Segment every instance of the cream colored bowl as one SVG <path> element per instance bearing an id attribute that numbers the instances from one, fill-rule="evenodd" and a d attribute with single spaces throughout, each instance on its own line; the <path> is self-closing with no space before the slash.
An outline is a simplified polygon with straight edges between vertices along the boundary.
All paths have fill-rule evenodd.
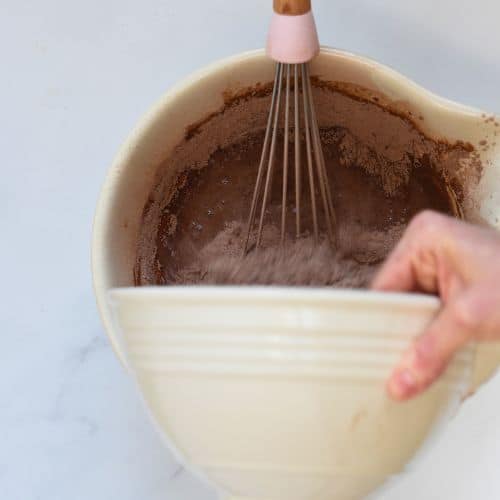
<path id="1" fill-rule="evenodd" d="M 388 401 L 383 383 L 404 347 L 424 329 L 439 307 L 438 301 L 429 297 L 328 290 L 270 288 L 132 288 L 138 229 L 156 169 L 182 139 L 187 127 L 223 106 L 223 93 L 272 80 L 273 66 L 261 50 L 237 56 L 208 67 L 169 91 L 141 122 L 122 148 L 107 177 L 96 212 L 93 247 L 93 270 L 96 295 L 105 327 L 116 352 L 135 378 L 156 423 L 180 458 L 229 498 L 252 500 L 331 500 L 363 497 L 405 466 L 429 442 L 470 388 L 487 378 L 497 363 L 498 349 L 470 346 L 457 356 L 444 378 L 423 396 L 405 405 Z M 464 140 L 478 147 L 484 168 L 480 184 L 467 191 L 465 218 L 500 227 L 500 143 L 494 145 L 497 131 L 494 121 L 477 111 L 440 99 L 391 70 L 372 61 L 339 51 L 324 49 L 313 65 L 312 73 L 325 79 L 355 83 L 382 94 L 409 112 L 422 116 L 426 133 L 451 141 Z M 479 147 L 487 139 L 490 148 Z"/>

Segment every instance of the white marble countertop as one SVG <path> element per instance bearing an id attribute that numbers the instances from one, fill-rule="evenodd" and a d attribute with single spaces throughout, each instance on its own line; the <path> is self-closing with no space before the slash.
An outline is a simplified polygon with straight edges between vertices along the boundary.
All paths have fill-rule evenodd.
<path id="1" fill-rule="evenodd" d="M 161 444 L 146 417 L 132 383 L 117 362 L 104 335 L 94 303 L 89 266 L 89 244 L 93 212 L 101 182 L 117 148 L 142 113 L 175 81 L 214 59 L 263 45 L 271 0 L 244 2 L 188 0 L 89 0 L 80 3 L 57 0 L 1 0 L 0 5 L 0 149 L 2 153 L 0 190 L 2 347 L 0 357 L 0 498 L 7 500 L 214 500 L 216 496 L 177 464 Z M 500 113 L 500 4 L 495 0 L 422 0 L 412 3 L 395 0 L 315 0 L 321 42 L 370 56 L 390 65 L 446 97 Z M 497 500 L 500 496 L 500 377 L 464 406 L 426 462 L 380 497 L 388 500 L 411 499 Z"/>

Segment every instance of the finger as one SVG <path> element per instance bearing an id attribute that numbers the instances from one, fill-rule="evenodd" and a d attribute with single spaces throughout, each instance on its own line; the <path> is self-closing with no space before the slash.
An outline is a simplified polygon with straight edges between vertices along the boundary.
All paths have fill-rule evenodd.
<path id="1" fill-rule="evenodd" d="M 419 290 L 432 293 L 437 291 L 438 257 L 443 237 L 448 229 L 451 219 L 431 211 L 424 211 L 413 219 L 405 233 L 376 276 L 372 284 L 372 289 L 382 291 L 412 291 Z"/>
<path id="2" fill-rule="evenodd" d="M 411 235 L 406 232 L 401 240 L 390 254 L 376 275 L 371 286 L 372 290 L 385 291 L 409 291 L 413 290 L 416 284 L 416 280 L 414 274 L 411 259 L 411 251 L 412 245 L 409 239 Z"/>
<path id="3" fill-rule="evenodd" d="M 371 286 L 373 290 L 383 291 L 406 292 L 419 292 L 434 293 L 438 291 L 438 282 L 439 264 L 440 260 L 437 254 L 438 249 L 413 240 L 408 241 L 402 241 L 400 246 L 395 249 L 375 277 Z"/>
<path id="4" fill-rule="evenodd" d="M 416 396 L 429 387 L 444 371 L 456 352 L 477 335 L 480 324 L 478 317 L 474 310 L 474 302 L 470 300 L 470 296 L 467 294 L 450 303 L 442 310 L 423 335 L 417 339 L 412 346 L 403 356 L 400 362 L 393 372 L 388 382 L 387 387 L 390 396 L 396 400 L 405 400 Z"/>

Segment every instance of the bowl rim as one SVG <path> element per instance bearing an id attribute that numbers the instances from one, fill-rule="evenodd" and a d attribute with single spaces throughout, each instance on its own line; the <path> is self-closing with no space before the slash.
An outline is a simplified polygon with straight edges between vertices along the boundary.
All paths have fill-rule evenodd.
<path id="1" fill-rule="evenodd" d="M 122 299 L 135 301 L 144 299 L 158 301 L 165 299 L 170 304 L 175 300 L 197 302 L 203 299 L 203 303 L 223 300 L 229 302 L 245 302 L 249 300 L 261 302 L 278 301 L 297 304 L 314 305 L 326 302 L 332 305 L 347 305 L 353 303 L 360 306 L 378 306 L 407 307 L 437 311 L 442 303 L 436 296 L 419 293 L 393 292 L 385 292 L 366 289 L 343 289 L 324 287 L 298 287 L 250 285 L 180 285 L 162 286 L 135 286 L 115 288 L 106 291 L 110 300 Z"/>

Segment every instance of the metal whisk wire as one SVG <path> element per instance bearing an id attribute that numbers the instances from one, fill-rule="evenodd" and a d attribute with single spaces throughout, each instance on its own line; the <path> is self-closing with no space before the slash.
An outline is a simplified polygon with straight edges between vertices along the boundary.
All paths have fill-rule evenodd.
<path id="1" fill-rule="evenodd" d="M 286 238 L 286 229 L 289 171 L 289 144 L 291 88 L 291 71 L 293 66 L 294 146 L 295 180 L 295 220 L 296 238 L 300 237 L 302 232 L 301 221 L 302 170 L 301 143 L 302 138 L 300 120 L 302 114 L 306 149 L 307 173 L 310 195 L 314 240 L 318 243 L 320 234 L 318 211 L 316 200 L 318 188 L 323 209 L 326 230 L 332 246 L 335 245 L 335 228 L 336 222 L 332 196 L 325 163 L 316 113 L 314 106 L 308 64 L 293 64 L 277 63 L 270 108 L 256 182 L 253 194 L 244 248 L 244 255 L 249 251 L 249 245 L 257 214 L 257 208 L 260 202 L 260 210 L 255 245 L 258 249 L 261 245 L 264 222 L 270 197 L 274 171 L 278 132 L 280 127 L 279 121 L 281 110 L 282 93 L 284 96 L 283 171 L 281 201 L 281 242 L 283 246 Z M 302 113 L 300 109 L 300 94 L 302 94 Z M 261 193 L 264 179 L 264 191 Z M 286 88 L 282 91 L 283 83 Z"/>

